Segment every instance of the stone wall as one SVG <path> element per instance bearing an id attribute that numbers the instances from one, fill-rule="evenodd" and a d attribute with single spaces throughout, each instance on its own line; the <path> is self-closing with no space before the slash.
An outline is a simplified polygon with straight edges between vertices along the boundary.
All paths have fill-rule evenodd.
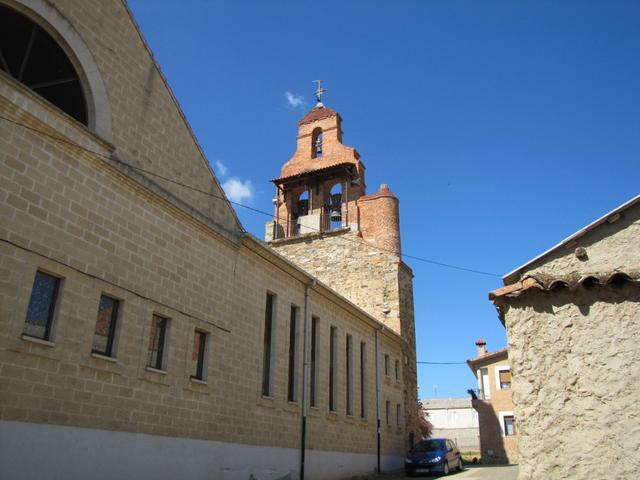
<path id="1" fill-rule="evenodd" d="M 635 454 L 640 448 L 640 391 L 637 387 L 640 383 L 640 294 L 637 287 L 627 285 L 618 287 L 595 287 L 591 290 L 539 294 L 514 302 L 506 315 L 513 380 L 512 386 L 519 431 L 520 468 L 519 479 L 580 479 L 603 478 L 636 479 L 638 466 Z"/>

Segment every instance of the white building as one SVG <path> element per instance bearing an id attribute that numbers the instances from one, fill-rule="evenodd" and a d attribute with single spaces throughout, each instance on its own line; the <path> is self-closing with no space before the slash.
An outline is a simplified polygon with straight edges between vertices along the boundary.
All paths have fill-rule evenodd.
<path id="1" fill-rule="evenodd" d="M 432 437 L 443 437 L 451 439 L 455 441 L 461 450 L 479 450 L 479 424 L 477 411 L 472 407 L 471 398 L 464 398 L 428 399 L 422 401 L 423 406 L 428 415 L 429 421 L 434 425 Z"/>

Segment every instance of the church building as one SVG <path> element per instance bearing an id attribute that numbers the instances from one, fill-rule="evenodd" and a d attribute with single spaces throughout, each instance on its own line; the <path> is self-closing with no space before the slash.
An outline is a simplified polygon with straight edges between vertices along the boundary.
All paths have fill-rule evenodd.
<path id="1" fill-rule="evenodd" d="M 195 138 L 176 99 L 123 0 L 0 0 L 0 479 L 53 479 L 339 479 L 402 468 L 406 450 L 417 436 L 415 349 L 411 270 L 401 260 L 398 201 L 386 186 L 367 196 L 363 165 L 355 149 L 342 145 L 341 116 L 320 104 L 299 122 L 298 149 L 276 180 L 276 220 L 269 225 L 266 244 L 244 230 Z"/>

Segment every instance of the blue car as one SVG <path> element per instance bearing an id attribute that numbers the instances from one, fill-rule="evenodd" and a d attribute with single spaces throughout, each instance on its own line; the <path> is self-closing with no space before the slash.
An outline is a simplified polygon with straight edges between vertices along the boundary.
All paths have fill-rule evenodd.
<path id="1" fill-rule="evenodd" d="M 437 473 L 447 475 L 453 470 L 461 471 L 463 468 L 461 455 L 459 450 L 456 445 L 452 440 L 443 438 L 428 438 L 420 441 L 414 446 L 405 459 L 405 469 L 407 476 L 426 473 Z"/>

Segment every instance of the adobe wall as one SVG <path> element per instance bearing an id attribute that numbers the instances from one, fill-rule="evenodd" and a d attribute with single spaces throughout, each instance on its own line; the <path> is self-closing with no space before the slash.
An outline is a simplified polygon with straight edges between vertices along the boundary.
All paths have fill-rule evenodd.
<path id="1" fill-rule="evenodd" d="M 636 478 L 638 465 L 633 454 L 640 448 L 640 428 L 637 420 L 640 416 L 640 368 L 640 293 L 637 287 L 628 285 L 596 287 L 588 290 L 580 288 L 573 292 L 553 292 L 532 294 L 512 302 L 506 315 L 512 371 L 512 389 L 519 431 L 520 466 L 518 479 L 523 480 L 547 479 Z"/>

